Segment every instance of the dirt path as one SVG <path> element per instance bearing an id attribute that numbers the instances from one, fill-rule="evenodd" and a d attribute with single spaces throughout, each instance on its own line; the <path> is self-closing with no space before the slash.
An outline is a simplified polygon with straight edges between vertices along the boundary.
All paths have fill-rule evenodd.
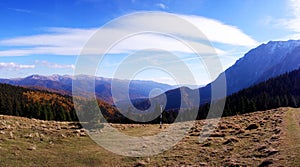
<path id="1" fill-rule="evenodd" d="M 300 109 L 298 108 L 296 109 L 289 109 L 286 114 L 284 118 L 284 124 L 283 141 L 281 147 L 283 151 L 285 158 L 284 164 L 291 166 L 299 166 L 300 162 Z"/>

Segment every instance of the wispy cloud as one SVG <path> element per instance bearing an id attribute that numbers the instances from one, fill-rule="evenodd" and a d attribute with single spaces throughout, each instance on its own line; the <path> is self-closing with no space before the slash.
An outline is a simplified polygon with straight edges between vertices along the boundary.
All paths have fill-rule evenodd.
<path id="1" fill-rule="evenodd" d="M 44 60 L 40 61 L 41 60 L 36 60 L 35 63 L 37 65 L 41 65 L 45 66 L 49 68 L 60 69 L 66 69 L 68 68 L 73 69 L 76 67 L 72 64 L 62 64 L 52 63 Z"/>
<path id="2" fill-rule="evenodd" d="M 167 6 L 164 4 L 162 3 L 159 3 L 155 4 L 156 6 L 162 9 L 167 9 Z"/>
<path id="3" fill-rule="evenodd" d="M 0 69 L 11 70 L 27 69 L 30 69 L 35 68 L 35 65 L 31 65 L 19 64 L 12 62 L 6 63 L 8 62 L 0 62 Z"/>
<path id="4" fill-rule="evenodd" d="M 279 18 L 271 20 L 271 23 L 276 26 L 281 27 L 287 30 L 291 31 L 290 35 L 286 36 L 279 40 L 295 39 L 299 39 L 300 37 L 300 0 L 289 0 L 287 1 L 289 9 L 290 12 L 288 13 L 287 14 L 286 18 Z"/>
<path id="5" fill-rule="evenodd" d="M 61 28 L 53 27 L 46 29 L 46 33 L 42 34 L 35 35 L 29 36 L 25 36 L 14 38 L 2 40 L 0 41 L 0 45 L 7 46 L 15 47 L 15 49 L 0 50 L 0 56 L 22 56 L 38 54 L 67 55 L 79 55 L 82 48 L 91 36 L 97 29 L 87 29 L 65 28 Z"/>
<path id="6" fill-rule="evenodd" d="M 46 29 L 45 33 L 29 36 L 24 36 L 8 39 L 0 40 L 0 46 L 9 46 L 15 49 L 4 49 L 0 50 L 0 56 L 22 56 L 38 54 L 61 55 L 79 55 L 82 49 L 87 42 L 97 30 L 96 28 L 85 29 L 73 28 L 52 27 Z M 248 35 L 244 33 L 238 28 L 231 25 L 228 25 L 216 20 L 198 16 L 190 15 L 176 15 L 190 22 L 203 32 L 211 42 L 235 46 L 243 46 L 250 47 L 254 46 L 258 43 Z M 155 34 L 141 34 L 120 42 L 117 46 L 113 48 L 111 53 L 126 53 L 143 49 L 152 48 L 160 48 L 176 52 L 184 52 L 191 53 L 190 49 L 184 46 L 178 41 L 166 36 Z M 141 24 L 142 16 L 121 22 L 116 26 L 104 29 L 102 30 L 111 36 L 116 36 L 133 27 L 140 28 L 142 29 L 145 25 Z M 206 46 L 197 41 L 202 39 L 193 39 L 195 35 L 188 32 L 182 33 L 181 27 L 172 27 L 173 34 L 177 34 L 187 40 L 205 49 Z M 216 48 L 218 54 L 226 54 L 226 51 Z M 100 51 L 105 52 L 107 48 L 102 48 L 99 46 L 97 54 Z M 151 20 L 149 20 L 149 25 L 151 25 Z M 159 19 L 158 15 L 157 18 L 152 19 Z"/>
<path id="7" fill-rule="evenodd" d="M 31 10 L 16 8 L 8 8 L 8 9 L 16 12 L 25 13 L 32 13 L 32 11 Z"/>
<path id="8" fill-rule="evenodd" d="M 255 46 L 259 43 L 250 36 L 246 34 L 240 29 L 237 27 L 230 25 L 228 25 L 218 20 L 192 15 L 178 15 L 181 17 L 185 19 L 193 24 L 207 36 L 208 40 L 219 43 L 226 44 L 241 46 L 247 46 L 251 47 Z"/>

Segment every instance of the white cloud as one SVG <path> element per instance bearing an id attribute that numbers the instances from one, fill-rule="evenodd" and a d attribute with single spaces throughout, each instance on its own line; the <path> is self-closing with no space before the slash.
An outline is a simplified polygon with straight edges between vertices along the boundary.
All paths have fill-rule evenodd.
<path id="1" fill-rule="evenodd" d="M 0 40 L 0 46 L 9 46 L 15 49 L 4 49 L 0 50 L 0 56 L 22 56 L 38 54 L 61 55 L 80 55 L 81 50 L 92 35 L 96 32 L 96 28 L 85 29 L 71 28 L 65 28 L 56 27 L 52 28 L 48 28 L 45 33 L 36 35 L 19 37 L 8 39 Z M 210 41 L 222 44 L 237 46 L 244 46 L 251 47 L 257 45 L 256 41 L 236 27 L 229 25 L 227 25 L 217 20 L 191 15 L 176 15 L 183 18 L 192 23 L 205 34 Z M 191 51 L 188 47 L 184 46 L 179 42 L 169 37 L 155 34 L 141 34 L 143 35 L 134 36 L 125 40 L 120 42 L 119 45 L 114 48 L 111 53 L 126 53 L 148 48 L 162 48 L 170 51 L 179 52 L 185 52 L 190 53 Z M 132 18 L 113 27 L 103 29 L 109 36 L 117 36 L 122 33 L 133 27 L 137 28 L 137 29 L 145 27 L 139 19 L 144 17 L 139 17 L 137 18 Z M 195 35 L 188 32 L 183 32 L 180 26 L 176 27 L 172 27 L 173 34 L 177 34 L 192 43 L 203 48 L 208 47 L 197 41 L 202 39 L 193 39 Z M 226 54 L 226 51 L 216 48 L 217 54 Z M 105 52 L 106 50 L 100 46 L 95 50 L 98 51 Z M 150 19 L 148 26 L 153 26 Z M 153 19 L 159 19 L 159 15 L 158 17 Z"/>
<path id="2" fill-rule="evenodd" d="M 7 69 L 11 70 L 26 69 L 30 69 L 35 68 L 35 65 L 31 65 L 19 64 L 12 62 L 6 63 L 8 62 L 0 62 L 0 69 Z"/>
<path id="3" fill-rule="evenodd" d="M 165 4 L 161 3 L 158 3 L 155 5 L 162 9 L 167 9 L 167 6 Z"/>
<path id="4" fill-rule="evenodd" d="M 289 9 L 290 9 L 287 17 L 286 18 L 274 19 L 273 22 L 276 26 L 281 27 L 290 31 L 292 32 L 288 35 L 278 40 L 300 39 L 300 0 L 288 0 L 288 5 Z"/>
<path id="5" fill-rule="evenodd" d="M 16 12 L 25 13 L 32 13 L 32 11 L 31 10 L 16 8 L 8 8 L 8 9 Z"/>
<path id="6" fill-rule="evenodd" d="M 13 38 L 9 39 L 1 40 L 0 45 L 9 46 L 13 46 L 18 49 L 6 50 L 0 50 L 0 56 L 20 56 L 36 54 L 43 54 L 66 55 L 78 55 L 84 45 L 96 30 L 97 29 L 86 29 L 64 28 L 59 28 L 56 27 L 47 29 L 47 33 L 43 34 Z M 24 49 L 21 47 L 27 47 Z"/>
<path id="7" fill-rule="evenodd" d="M 289 0 L 289 6 L 290 6 L 292 10 L 292 14 L 295 16 L 300 16 L 300 0 Z"/>
<path id="8" fill-rule="evenodd" d="M 241 46 L 247 46 L 251 47 L 255 46 L 259 43 L 256 41 L 248 35 L 243 32 L 238 28 L 234 26 L 225 24 L 220 21 L 203 17 L 199 16 L 189 15 L 178 15 L 181 17 L 185 19 L 193 24 L 200 30 L 204 33 L 204 34 L 210 41 L 215 42 L 226 44 Z"/>
<path id="9" fill-rule="evenodd" d="M 41 65 L 45 66 L 49 68 L 62 69 L 71 68 L 69 69 L 74 69 L 75 67 L 75 66 L 71 64 L 72 65 L 66 64 L 58 64 L 49 62 L 44 60 L 40 61 L 41 60 L 36 60 L 35 63 L 37 65 Z"/>

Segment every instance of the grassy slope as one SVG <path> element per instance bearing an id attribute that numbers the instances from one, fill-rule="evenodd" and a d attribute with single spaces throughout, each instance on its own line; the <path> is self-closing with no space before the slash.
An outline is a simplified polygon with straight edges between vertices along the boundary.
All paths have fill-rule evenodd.
<path id="1" fill-rule="evenodd" d="M 158 155 L 151 157 L 136 158 L 120 156 L 112 153 L 98 146 L 88 137 L 79 137 L 74 131 L 78 130 L 71 126 L 70 123 L 40 121 L 16 117 L 0 116 L 0 166 L 132 166 L 140 163 L 149 166 L 175 166 L 188 165 L 197 166 L 201 165 L 208 166 L 233 165 L 235 164 L 253 166 L 257 166 L 266 159 L 270 160 L 275 164 L 284 164 L 284 166 L 299 166 L 300 146 L 299 109 L 283 108 L 271 110 L 231 117 L 222 118 L 218 128 L 214 133 L 220 133 L 225 135 L 225 137 L 211 137 L 203 143 L 198 143 L 198 136 L 204 121 L 197 121 L 194 128 L 190 131 L 186 137 L 170 150 Z M 159 132 L 158 125 L 123 125 L 115 124 L 114 126 L 124 133 L 137 136 L 146 135 L 152 135 Z M 254 123 L 259 125 L 258 129 L 248 130 L 244 130 L 248 125 Z M 238 141 L 224 144 L 229 138 L 233 138 Z M 270 151 L 279 150 L 279 152 L 268 156 Z M 281 130 L 279 134 L 273 133 L 277 127 Z M 30 146 L 36 146 L 36 150 L 30 150 Z M 281 138 L 272 140 L 273 136 Z M 10 132 L 13 132 L 13 137 L 10 136 Z M 28 138 L 28 134 L 34 135 Z M 35 133 L 43 134 L 43 136 L 39 135 Z M 265 148 L 261 149 L 263 145 Z"/>

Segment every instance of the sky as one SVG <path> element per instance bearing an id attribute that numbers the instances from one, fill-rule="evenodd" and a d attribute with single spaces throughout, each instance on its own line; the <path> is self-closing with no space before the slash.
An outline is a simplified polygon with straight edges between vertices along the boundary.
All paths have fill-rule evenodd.
<path id="1" fill-rule="evenodd" d="M 153 0 L 149 1 L 143 0 L 57 0 L 45 1 L 37 0 L 0 0 L 0 78 L 14 78 L 23 77 L 34 74 L 47 75 L 57 74 L 64 75 L 73 75 L 76 68 L 78 57 L 87 43 L 99 29 L 122 16 L 142 11 L 139 16 L 143 16 L 146 12 L 155 11 L 170 13 L 183 19 L 195 26 L 206 36 L 214 48 L 224 70 L 231 66 L 249 50 L 269 41 L 296 39 L 300 39 L 300 0 L 242 0 L 230 0 L 226 1 L 214 0 Z M 207 84 L 215 78 L 207 74 L 205 63 L 191 51 L 173 38 L 162 34 L 145 33 L 138 35 L 134 35 L 120 41 L 112 47 L 111 52 L 107 53 L 99 65 L 96 73 L 90 74 L 105 77 L 126 79 L 126 75 L 116 75 L 116 71 L 128 56 L 140 53 L 140 57 L 147 57 L 147 59 L 136 59 L 135 66 L 146 60 L 150 63 L 167 60 L 163 58 L 167 53 L 161 50 L 166 50 L 170 53 L 177 55 L 182 62 L 189 68 L 195 79 L 181 82 L 180 84 L 201 85 Z M 171 84 L 178 84 L 175 76 L 169 75 L 168 70 L 146 69 L 135 72 L 131 79 L 151 80 Z M 136 17 L 131 18 L 114 25 L 106 27 L 107 35 L 113 35 L 133 27 L 144 28 L 143 21 Z M 168 62 L 168 68 L 180 70 L 178 61 Z M 183 35 L 187 39 L 192 39 L 194 35 L 187 32 Z M 200 44 L 199 40 L 194 40 L 195 45 Z M 134 63 L 129 63 L 128 68 L 133 67 Z M 161 49 L 148 51 L 149 48 Z M 179 27 L 174 27 L 174 34 Z"/>

